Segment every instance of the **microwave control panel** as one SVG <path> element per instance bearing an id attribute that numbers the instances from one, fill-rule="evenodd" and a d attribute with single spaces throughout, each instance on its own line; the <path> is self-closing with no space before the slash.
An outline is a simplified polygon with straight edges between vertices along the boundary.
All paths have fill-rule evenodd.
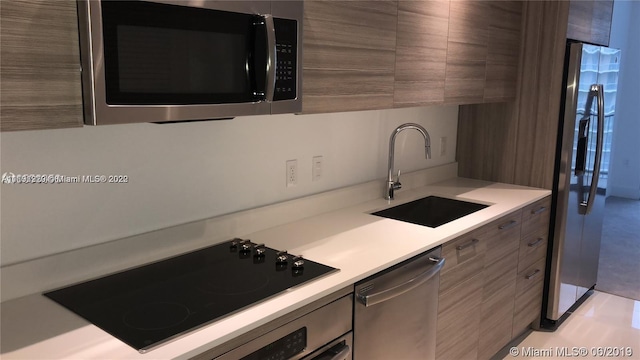
<path id="1" fill-rule="evenodd" d="M 276 79 L 274 97 L 274 101 L 296 99 L 297 95 L 297 55 L 298 51 L 297 46 L 297 21 L 286 19 L 275 18 L 274 22 L 276 37 Z"/>

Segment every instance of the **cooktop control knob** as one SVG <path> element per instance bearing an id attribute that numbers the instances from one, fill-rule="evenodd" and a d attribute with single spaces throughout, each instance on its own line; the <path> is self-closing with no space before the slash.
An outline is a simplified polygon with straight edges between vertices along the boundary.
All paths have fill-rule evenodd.
<path id="1" fill-rule="evenodd" d="M 304 258 L 303 260 L 302 256 L 294 256 L 292 259 L 292 267 L 295 269 L 299 269 L 303 268 L 304 264 Z"/>
<path id="2" fill-rule="evenodd" d="M 288 254 L 286 250 L 284 251 L 279 251 L 276 256 L 276 263 L 281 264 L 286 264 L 288 259 Z"/>
<path id="3" fill-rule="evenodd" d="M 287 265 L 288 255 L 287 251 L 278 251 L 276 255 L 276 271 L 283 271 L 287 269 Z"/>
<path id="4" fill-rule="evenodd" d="M 301 256 L 294 256 L 292 259 L 292 266 L 291 271 L 292 269 L 292 275 L 295 277 L 302 276 L 304 273 L 304 261 Z"/>
<path id="5" fill-rule="evenodd" d="M 253 246 L 254 250 L 254 256 L 257 257 L 263 257 L 266 251 L 266 248 L 264 244 L 257 244 Z"/>
<path id="6" fill-rule="evenodd" d="M 238 243 L 239 246 L 241 251 L 250 251 L 251 247 L 252 244 L 250 240 L 246 239 L 240 239 Z"/>
<path id="7" fill-rule="evenodd" d="M 239 258 L 242 259 L 246 259 L 250 257 L 251 257 L 251 249 L 253 244 L 252 244 L 250 240 L 246 239 L 247 240 L 242 240 L 238 243 L 239 251 Z"/>
<path id="8" fill-rule="evenodd" d="M 243 240 L 239 238 L 235 238 L 231 241 L 230 245 L 230 249 L 232 250 L 236 250 L 241 241 L 243 241 Z"/>

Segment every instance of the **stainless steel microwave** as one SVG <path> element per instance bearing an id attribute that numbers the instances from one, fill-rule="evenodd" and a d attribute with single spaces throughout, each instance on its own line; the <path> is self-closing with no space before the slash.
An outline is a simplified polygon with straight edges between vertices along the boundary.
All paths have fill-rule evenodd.
<path id="1" fill-rule="evenodd" d="M 300 112 L 302 108 L 302 31 L 303 1 L 233 1 L 187 0 L 121 1 L 79 0 L 79 15 L 85 123 L 89 125 L 115 124 L 141 122 L 169 122 L 226 118 L 235 116 Z"/>

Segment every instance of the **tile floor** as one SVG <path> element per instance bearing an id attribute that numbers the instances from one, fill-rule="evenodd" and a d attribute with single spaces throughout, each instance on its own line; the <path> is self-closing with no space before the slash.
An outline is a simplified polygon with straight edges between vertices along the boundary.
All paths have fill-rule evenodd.
<path id="1" fill-rule="evenodd" d="M 516 356 L 508 355 L 503 359 L 563 359 L 571 357 L 583 359 L 615 358 L 640 359 L 640 301 L 630 299 L 596 291 L 554 332 L 544 332 L 534 331 L 515 347 L 519 351 Z M 617 347 L 609 353 L 598 356 L 597 352 L 592 354 L 590 350 L 594 347 Z M 581 356 L 583 346 L 589 354 Z"/>

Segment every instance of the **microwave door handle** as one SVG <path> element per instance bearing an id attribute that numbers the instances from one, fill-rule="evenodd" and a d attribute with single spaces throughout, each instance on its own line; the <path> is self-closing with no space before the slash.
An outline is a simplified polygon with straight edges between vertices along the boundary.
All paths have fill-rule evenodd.
<path id="1" fill-rule="evenodd" d="M 597 95 L 597 109 L 598 113 L 597 116 L 598 122 L 597 126 L 596 147 L 595 162 L 587 201 L 581 204 L 582 209 L 581 214 L 589 214 L 591 211 L 595 200 L 600 172 L 601 161 L 603 149 L 604 125 L 604 93 L 602 84 L 596 84 L 591 86 L 591 92 L 595 92 Z"/>
<path id="2" fill-rule="evenodd" d="M 266 79 L 265 100 L 269 102 L 273 101 L 275 89 L 277 56 L 276 47 L 275 29 L 273 17 L 272 15 L 264 15 L 264 19 L 266 27 L 267 43 L 267 54 L 266 75 Z"/>

